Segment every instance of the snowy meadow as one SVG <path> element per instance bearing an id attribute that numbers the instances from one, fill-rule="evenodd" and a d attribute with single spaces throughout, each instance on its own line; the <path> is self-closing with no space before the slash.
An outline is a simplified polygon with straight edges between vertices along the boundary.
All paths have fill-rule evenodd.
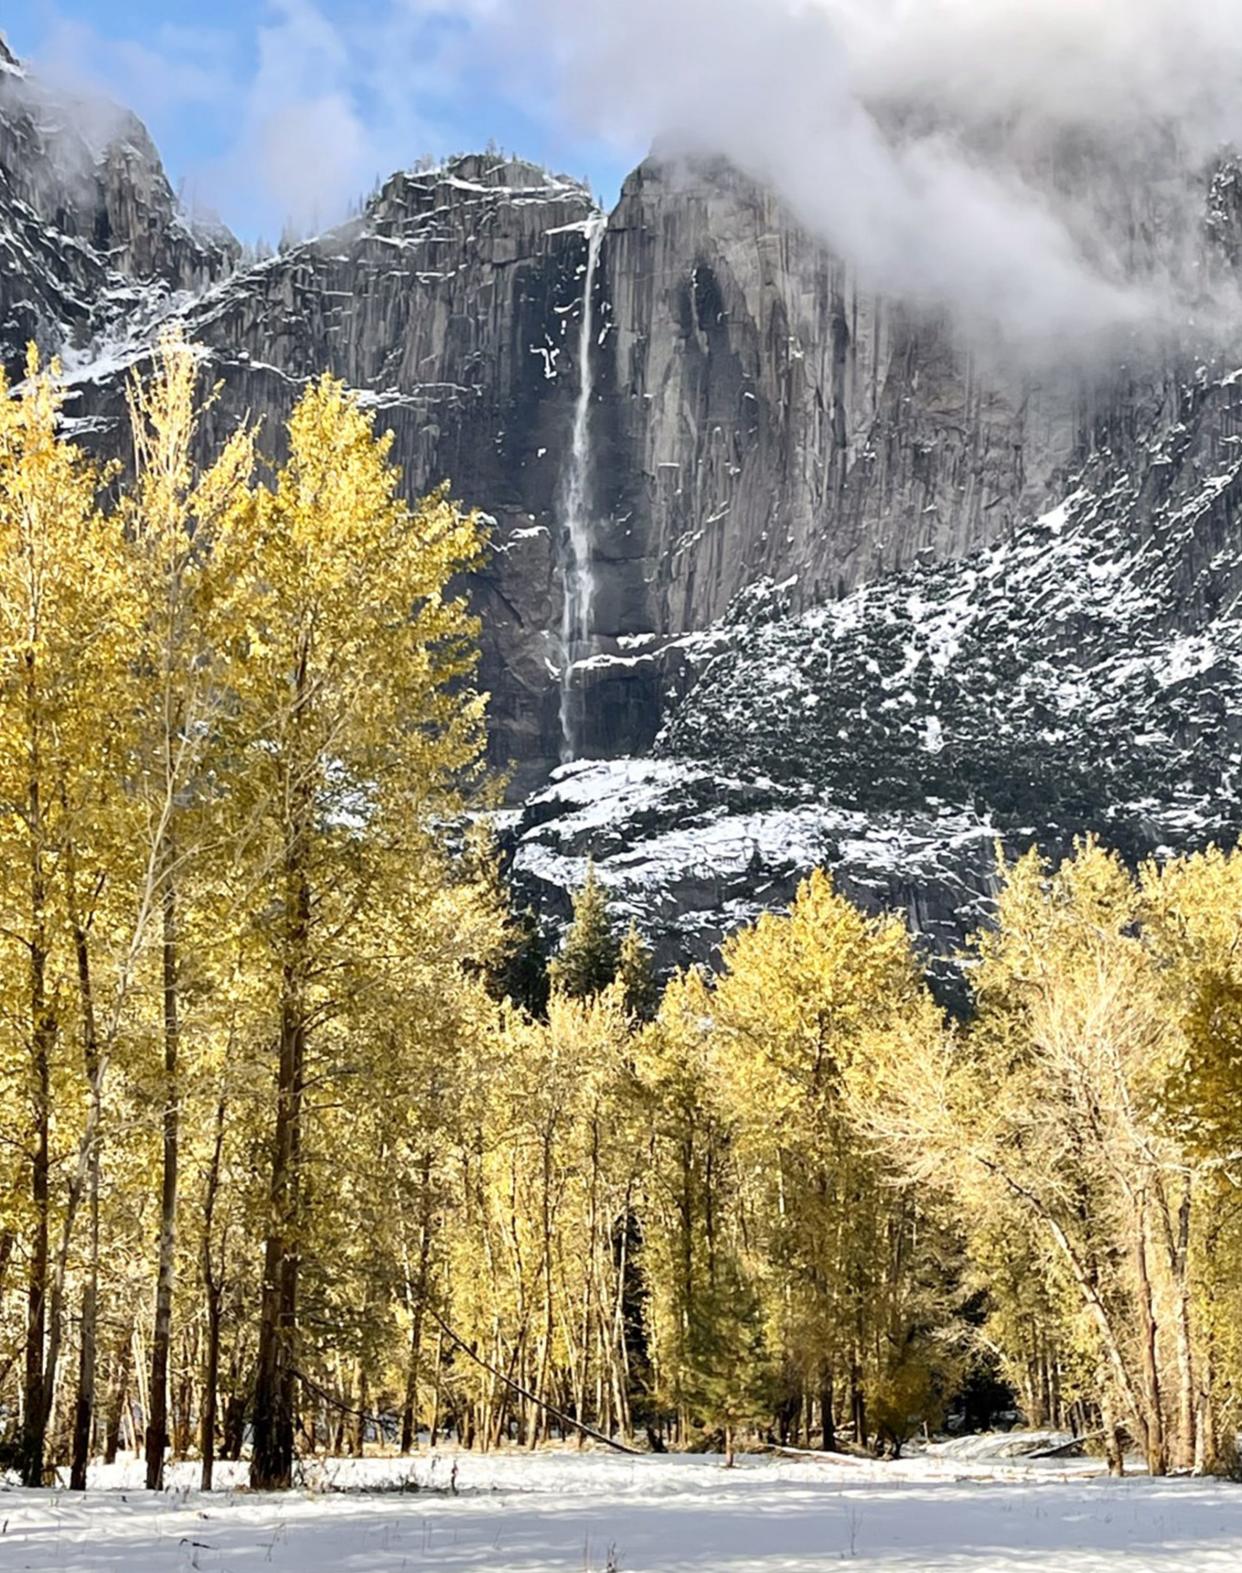
<path id="1" fill-rule="evenodd" d="M 0 1568 L 65 1573 L 168 1573 L 271 1569 L 278 1573 L 647 1573 L 808 1573 L 844 1563 L 881 1573 L 1007 1573 L 1011 1570 L 1056 1569 L 1060 1573 L 1181 1573 L 1242 1568 L 1242 1488 L 1214 1480 L 1106 1478 L 1092 1461 L 1006 1459 L 1004 1439 L 976 1438 L 929 1449 L 900 1463 L 745 1456 L 729 1471 L 718 1456 L 633 1458 L 574 1450 L 480 1455 L 443 1451 L 406 1460 L 329 1461 L 309 1465 L 300 1488 L 282 1496 L 247 1492 L 238 1466 L 222 1466 L 220 1490 L 209 1496 L 194 1490 L 195 1468 L 174 1465 L 162 1496 L 143 1493 L 141 1463 L 97 1469 L 85 1496 L 13 1489 L 0 1493 Z"/>

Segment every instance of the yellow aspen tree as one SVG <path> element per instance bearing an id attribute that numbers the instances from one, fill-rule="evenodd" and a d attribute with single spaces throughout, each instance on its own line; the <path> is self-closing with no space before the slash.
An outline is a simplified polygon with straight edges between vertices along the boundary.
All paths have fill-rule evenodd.
<path id="1" fill-rule="evenodd" d="M 179 939 L 179 894 L 198 857 L 205 814 L 205 774 L 217 734 L 216 716 L 225 694 L 212 614 L 216 540 L 239 510 L 248 510 L 254 457 L 251 434 L 240 430 L 205 473 L 196 466 L 195 446 L 200 417 L 198 355 L 176 329 L 160 337 L 150 375 L 133 375 L 127 392 L 135 472 L 122 509 L 144 610 L 140 652 L 142 740 L 138 782 L 147 820 L 142 833 L 154 864 L 161 926 L 160 973 L 162 1085 L 160 1211 L 146 1443 L 147 1488 L 161 1489 L 168 1436 L 168 1377 L 176 1255 L 180 1145 L 183 961 Z"/>
<path id="2" fill-rule="evenodd" d="M 967 1033 L 902 1058 L 890 1084 L 900 1109 L 891 1126 L 892 1147 L 919 1177 L 953 1185 L 964 1206 L 986 1224 L 1019 1207 L 1047 1245 L 1050 1291 L 1065 1295 L 1095 1353 L 1097 1399 L 1112 1467 L 1120 1470 L 1119 1421 L 1141 1442 L 1152 1473 L 1164 1473 L 1171 1454 L 1166 1412 L 1168 1260 L 1163 1248 L 1167 1222 L 1176 1211 L 1185 1169 L 1182 1149 L 1159 1118 L 1158 1095 L 1180 1053 L 1179 1026 L 1168 1010 L 1161 972 L 1143 938 L 1138 886 L 1121 861 L 1089 840 L 1054 871 L 1034 852 L 1006 868 L 996 927 L 979 937 L 973 978 L 978 1010 Z M 1178 1442 L 1193 1454 L 1191 1435 Z"/>
<path id="3" fill-rule="evenodd" d="M 804 882 L 788 915 L 767 915 L 726 943 L 714 1004 L 719 1063 L 736 1123 L 738 1153 L 773 1287 L 769 1303 L 774 1345 L 786 1352 L 794 1393 L 818 1406 L 822 1439 L 831 1448 L 841 1387 L 848 1387 L 848 1419 L 860 1444 L 873 1432 L 868 1397 L 886 1383 L 909 1385 L 909 1371 L 897 1367 L 917 1345 L 928 1362 L 936 1351 L 924 1336 L 929 1312 L 905 1294 L 915 1269 L 914 1238 L 931 1245 L 935 1232 L 920 1225 L 915 1192 L 895 1187 L 855 1114 L 852 1091 L 864 1078 L 875 1041 L 905 1017 L 915 1019 L 930 1006 L 904 923 L 894 916 L 868 917 L 836 890 L 827 875 L 819 871 Z"/>
<path id="4" fill-rule="evenodd" d="M 1183 1150 L 1185 1162 L 1173 1205 L 1161 1215 L 1162 1233 L 1175 1295 L 1180 1465 L 1201 1470 L 1233 1469 L 1235 1449 L 1231 1442 L 1242 1414 L 1242 1367 L 1236 1330 L 1241 1307 L 1236 1286 L 1242 1251 L 1237 1174 L 1242 1143 L 1242 855 L 1213 848 L 1201 854 L 1145 866 L 1140 872 L 1144 935 L 1164 978 L 1169 1017 L 1181 1026 L 1181 1051 L 1157 1100 L 1161 1122 Z"/>
<path id="5" fill-rule="evenodd" d="M 732 1126 L 715 1058 L 713 996 L 703 974 L 693 969 L 672 979 L 665 992 L 655 1020 L 637 1039 L 636 1070 L 648 1135 L 639 1202 L 646 1318 L 651 1359 L 654 1408 L 675 1414 L 679 1441 L 686 1443 L 697 1423 L 733 1427 L 743 1418 L 746 1376 L 759 1383 L 767 1373 L 754 1347 L 758 1316 L 739 1243 L 743 1223 Z"/>
<path id="6" fill-rule="evenodd" d="M 452 813 L 476 776 L 483 749 L 483 703 L 468 687 L 476 656 L 475 625 L 449 584 L 478 560 L 480 520 L 459 511 L 442 491 L 412 510 L 400 497 L 400 476 L 388 461 L 391 444 L 339 382 L 324 377 L 306 392 L 288 424 L 289 459 L 225 555 L 250 595 L 234 636 L 233 683 L 238 705 L 238 776 L 251 800 L 256 881 L 254 916 L 265 932 L 274 1006 L 275 1090 L 250 1479 L 256 1487 L 279 1487 L 291 1481 L 298 1369 L 298 1304 L 305 1196 L 303 1154 L 308 1055 L 332 1052 L 331 1027 L 350 986 L 351 947 L 363 915 L 382 887 L 382 871 L 403 846 L 416 846 L 432 815 Z"/>
<path id="7" fill-rule="evenodd" d="M 16 396 L 0 381 L 0 793 L 4 872 L 0 879 L 0 922 L 11 975 L 24 977 L 6 1014 L 14 1029 L 29 1117 L 20 1139 L 27 1156 L 27 1282 L 21 1471 L 27 1485 L 42 1481 L 46 1432 L 58 1373 L 66 1264 L 74 1218 L 90 1173 L 100 1111 L 103 1070 L 87 995 L 76 1001 L 69 920 L 82 921 L 73 888 L 77 843 L 90 841 L 99 804 L 90 777 L 120 773 L 113 743 L 125 724 L 113 728 L 107 711 L 116 694 L 116 600 L 120 593 L 117 542 L 96 504 L 101 477 L 78 450 L 59 439 L 60 400 L 54 368 L 44 372 L 32 347 L 25 382 Z M 77 1026 L 90 1105 L 61 1217 L 60 1246 L 51 1251 L 54 1101 L 58 1051 Z M 63 1141 L 82 1111 L 64 1110 Z"/>

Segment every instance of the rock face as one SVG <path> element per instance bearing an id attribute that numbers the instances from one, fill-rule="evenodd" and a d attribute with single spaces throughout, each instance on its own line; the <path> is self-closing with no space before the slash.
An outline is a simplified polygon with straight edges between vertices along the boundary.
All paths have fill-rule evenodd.
<path id="1" fill-rule="evenodd" d="M 233 242 L 183 221 L 146 132 L 119 112 L 92 135 L 0 54 L 0 348 L 11 367 L 27 337 L 64 352 L 79 432 L 117 448 L 123 370 L 147 352 L 155 327 L 175 314 L 207 349 L 224 388 L 204 440 L 213 442 L 246 413 L 275 434 L 306 380 L 327 369 L 357 388 L 391 429 L 411 497 L 442 482 L 495 518 L 492 563 L 472 587 L 483 622 L 493 762 L 511 770 L 513 868 L 531 897 L 556 914 L 593 851 L 605 881 L 659 941 L 664 959 L 709 954 L 732 923 L 788 896 L 807 867 L 826 861 L 865 902 L 903 906 L 934 949 L 948 950 L 987 908 L 994 839 L 1055 845 L 1094 827 L 1135 853 L 1237 833 L 1237 713 L 1242 405 L 1232 364 L 1178 356 L 1090 379 L 1068 368 L 1022 373 L 967 348 L 945 322 L 878 295 L 787 216 L 777 199 L 723 164 L 644 164 L 628 181 L 597 253 L 586 356 L 581 355 L 589 236 L 600 214 L 586 189 L 521 162 L 481 155 L 391 177 L 358 217 L 324 236 L 245 267 Z M 582 480 L 591 538 L 591 643 L 566 678 L 582 718 L 581 749 L 602 763 L 561 770 L 562 595 L 567 563 L 566 468 L 576 407 L 585 391 L 590 455 Z M 1214 268 L 1236 269 L 1242 225 L 1238 170 L 1224 162 L 1201 190 L 1202 244 Z M 1122 225 L 1148 245 L 1160 217 L 1121 191 Z"/>
<path id="2" fill-rule="evenodd" d="M 670 644 L 688 670 L 649 760 L 569 767 L 527 805 L 512 832 L 516 878 L 543 905 L 582 882 L 588 855 L 626 910 L 643 917 L 664 958 L 710 953 L 724 931 L 762 906 L 783 903 L 806 867 L 827 863 L 863 906 L 905 909 L 932 955 L 944 958 L 986 917 L 994 883 L 994 847 L 1067 852 L 1076 837 L 1095 832 L 1135 861 L 1242 836 L 1242 540 L 1242 370 L 1202 365 L 1146 414 L 1141 436 L 1120 455 L 1101 451 L 1087 458 L 1066 501 L 997 542 L 941 563 L 929 556 L 834 600 L 799 611 L 793 585 L 759 582 L 740 594 L 723 620 Z"/>
<path id="3" fill-rule="evenodd" d="M 19 368 L 26 343 L 33 339 L 46 355 L 81 349 L 124 317 L 137 329 L 144 305 L 149 313 L 155 297 L 205 289 L 230 271 L 241 251 L 229 235 L 198 233 L 182 216 L 157 153 L 144 127 L 134 116 L 112 106 L 76 104 L 53 95 L 31 79 L 0 40 L 0 352 L 10 372 Z"/>
<path id="4" fill-rule="evenodd" d="M 939 325 L 869 293 L 823 245 L 793 224 L 776 199 L 724 165 L 666 168 L 649 162 L 631 177 L 608 227 L 607 284 L 615 329 L 609 387 L 624 460 L 606 512 L 615 517 L 631 504 L 649 568 L 652 625 L 676 633 L 708 625 L 756 577 L 799 575 L 799 598 L 809 604 L 912 562 L 924 549 L 949 558 L 997 537 L 1046 499 L 1078 447 L 1077 411 L 1061 392 L 982 375 Z"/>
<path id="5" fill-rule="evenodd" d="M 467 157 L 442 170 L 394 176 L 361 218 L 235 278 L 187 313 L 191 333 L 211 347 L 226 385 L 225 420 L 248 409 L 276 431 L 305 381 L 327 369 L 364 393 L 396 436 L 395 452 L 413 496 L 448 480 L 461 499 L 485 509 L 495 520 L 493 561 L 474 590 L 486 631 L 483 683 L 492 695 L 492 755 L 497 768 L 514 767 L 515 792 L 541 781 L 560 747 L 559 690 L 555 679 L 560 611 L 558 492 L 574 403 L 571 340 L 581 308 L 585 224 L 596 210 L 583 189 L 519 162 Z"/>
<path id="6" fill-rule="evenodd" d="M 213 369 L 224 385 L 206 437 L 212 443 L 247 414 L 276 435 L 306 381 L 327 370 L 360 391 L 395 435 L 395 452 L 412 498 L 446 481 L 463 501 L 485 508 L 495 521 L 492 562 L 473 589 L 486 632 L 482 681 L 492 695 L 492 756 L 498 768 L 512 768 L 515 794 L 541 782 L 559 757 L 560 488 L 576 393 L 572 348 L 582 308 L 585 226 L 597 211 L 583 188 L 516 161 L 472 156 L 443 169 L 395 175 L 354 222 L 242 271 L 174 308 L 192 336 L 211 349 Z M 125 344 L 105 343 L 98 364 L 85 359 L 70 370 L 78 393 L 75 415 L 105 432 L 122 419 L 116 368 L 142 354 L 150 333 L 141 325 Z"/>

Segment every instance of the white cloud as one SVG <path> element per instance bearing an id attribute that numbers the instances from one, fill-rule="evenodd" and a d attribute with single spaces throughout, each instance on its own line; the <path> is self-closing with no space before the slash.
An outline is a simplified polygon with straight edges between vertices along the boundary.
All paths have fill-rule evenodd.
<path id="1" fill-rule="evenodd" d="M 1212 143 L 1237 132 L 1242 44 L 1236 0 L 862 0 L 817 0 L 840 28 L 862 96 L 893 96 L 951 106 L 962 119 L 1015 115 L 1047 123 L 1118 128 L 1170 117 L 1188 134 Z"/>
<path id="2" fill-rule="evenodd" d="M 511 0 L 502 31 L 530 91 L 536 75 L 556 89 L 561 109 L 575 124 L 627 146 L 642 137 L 690 152 L 717 152 L 778 189 L 806 224 L 821 233 L 874 286 L 998 324 L 1015 340 L 1064 348 L 1152 322 L 1168 327 L 1202 306 L 1191 207 L 1190 165 L 1236 128 L 1242 72 L 1242 38 L 1234 0 L 624 0 Z"/>
<path id="3" fill-rule="evenodd" d="M 352 97 L 352 63 L 346 38 L 311 0 L 275 0 L 257 34 L 258 66 L 247 92 L 246 121 L 240 126 L 235 153 L 226 163 L 225 176 L 230 183 L 258 181 L 267 203 L 298 231 L 307 232 L 335 219 L 368 177 L 369 132 Z"/>
<path id="4" fill-rule="evenodd" d="M 467 101 L 466 122 L 485 125 L 505 98 L 570 146 L 583 134 L 638 156 L 649 144 L 721 154 L 776 189 L 873 287 L 1001 327 L 1012 340 L 1060 352 L 1155 322 L 1163 328 L 1205 312 L 1192 168 L 1221 142 L 1242 134 L 1242 39 L 1237 0 L 378 0 L 352 9 L 348 27 L 333 19 L 332 0 L 268 0 L 256 9 L 253 54 L 219 29 L 164 26 L 142 42 L 111 40 L 62 22 L 51 50 L 63 72 L 96 79 L 141 113 L 194 114 L 216 125 L 224 153 L 198 174 L 199 189 L 246 230 L 290 219 L 303 230 L 333 221 L 372 181 L 446 141 L 436 116 Z M 1211 311 L 1233 314 L 1234 301 L 1214 299 Z"/>
<path id="5" fill-rule="evenodd" d="M 337 221 L 377 178 L 408 165 L 440 139 L 421 109 L 433 87 L 442 87 L 452 69 L 443 46 L 463 39 L 429 39 L 427 28 L 452 17 L 481 14 L 466 0 L 467 9 L 420 0 L 381 0 L 347 27 L 333 19 L 330 0 L 260 0 L 250 37 L 211 27 L 164 24 L 139 40 L 110 35 L 52 12 L 35 65 L 40 77 L 77 95 L 89 95 L 110 116 L 104 100 L 133 109 L 145 120 L 173 128 L 194 116 L 201 141 L 213 142 L 217 151 L 197 158 L 184 170 L 192 196 L 225 213 L 245 234 L 289 226 L 303 232 Z"/>
<path id="6" fill-rule="evenodd" d="M 148 115 L 166 108 L 209 104 L 232 92 L 232 54 L 235 40 L 221 30 L 163 25 L 154 31 L 149 41 L 102 36 L 96 29 L 80 21 L 53 15 L 39 58 L 40 74 L 52 82 L 78 91 L 104 85 L 112 97 L 129 109 L 141 104 Z"/>
<path id="7" fill-rule="evenodd" d="M 339 216 L 347 202 L 356 195 L 364 178 L 368 157 L 366 132 L 351 104 L 340 92 L 290 100 L 265 110 L 255 127 L 253 152 L 257 157 L 267 191 L 296 230 L 311 234 Z"/>

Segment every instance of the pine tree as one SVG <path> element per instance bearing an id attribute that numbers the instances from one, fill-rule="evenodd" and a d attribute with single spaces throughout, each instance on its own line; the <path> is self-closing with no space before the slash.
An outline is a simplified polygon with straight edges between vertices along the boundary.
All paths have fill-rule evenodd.
<path id="1" fill-rule="evenodd" d="M 652 954 L 642 938 L 635 924 L 631 923 L 622 939 L 619 950 L 616 980 L 621 987 L 627 1013 L 634 1020 L 640 1022 L 650 1021 L 654 1016 L 660 1000 L 660 989 L 655 973 Z"/>
<path id="2" fill-rule="evenodd" d="M 588 866 L 585 882 L 573 900 L 573 920 L 566 933 L 560 953 L 551 965 L 549 971 L 553 987 L 572 998 L 585 999 L 601 993 L 612 984 L 618 974 L 619 950 L 608 908 L 607 899 L 592 862 Z"/>
<path id="3" fill-rule="evenodd" d="M 532 1015 L 541 1018 L 546 1016 L 550 990 L 548 941 L 539 918 L 532 907 L 517 908 L 514 904 L 512 888 L 502 875 L 502 866 L 494 844 L 487 842 L 476 860 L 482 878 L 491 885 L 495 905 L 505 913 L 503 939 L 487 975 L 487 988 L 498 1002 L 511 1001 Z"/>

